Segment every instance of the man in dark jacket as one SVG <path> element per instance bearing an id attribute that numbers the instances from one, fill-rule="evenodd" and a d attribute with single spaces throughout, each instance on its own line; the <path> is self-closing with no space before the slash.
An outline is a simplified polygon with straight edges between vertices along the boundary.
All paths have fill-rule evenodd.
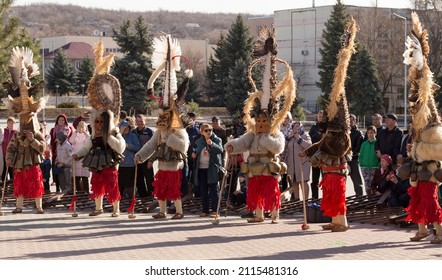
<path id="1" fill-rule="evenodd" d="M 386 127 L 382 129 L 377 138 L 377 141 L 375 147 L 377 155 L 380 159 L 384 154 L 390 155 L 393 160 L 393 164 L 396 165 L 397 156 L 400 152 L 402 140 L 402 136 L 403 134 L 402 130 L 397 127 L 397 116 L 394 114 L 388 114 L 385 121 Z"/>
<path id="2" fill-rule="evenodd" d="M 358 128 L 356 124 L 356 117 L 354 114 L 350 114 L 350 128 L 351 126 L 350 135 L 352 151 L 352 160 L 348 162 L 350 168 L 350 172 L 349 174 L 351 179 L 353 183 L 356 196 L 363 196 L 363 189 L 362 176 L 360 167 L 359 162 L 359 154 L 360 150 L 363 140 L 363 134 Z"/>
<path id="3" fill-rule="evenodd" d="M 316 120 L 317 122 L 310 128 L 309 133 L 310 137 L 312 141 L 312 144 L 319 142 L 322 138 L 322 132 L 320 128 L 319 127 L 319 123 L 323 121 L 323 110 L 321 110 L 317 113 Z M 312 180 L 311 184 L 312 196 L 313 200 L 318 198 L 318 190 L 319 178 L 321 174 L 321 170 L 320 167 L 312 167 Z"/>

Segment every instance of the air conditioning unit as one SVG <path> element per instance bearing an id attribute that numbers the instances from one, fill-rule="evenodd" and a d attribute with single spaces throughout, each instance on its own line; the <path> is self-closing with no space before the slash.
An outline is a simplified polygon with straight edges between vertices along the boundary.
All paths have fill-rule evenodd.
<path id="1" fill-rule="evenodd" d="M 308 55 L 308 50 L 303 50 L 302 49 L 301 54 L 305 56 Z"/>

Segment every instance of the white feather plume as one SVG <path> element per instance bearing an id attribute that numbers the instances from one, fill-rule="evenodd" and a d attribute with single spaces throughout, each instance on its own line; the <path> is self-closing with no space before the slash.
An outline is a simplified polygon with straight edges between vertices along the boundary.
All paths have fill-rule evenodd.
<path id="1" fill-rule="evenodd" d="M 155 38 L 153 43 L 154 51 L 152 55 L 152 66 L 154 70 L 161 70 L 155 74 L 158 76 L 162 70 L 159 69 L 163 68 L 169 73 L 166 73 L 162 102 L 164 106 L 168 106 L 169 102 L 169 98 L 172 99 L 172 95 L 176 93 L 178 88 L 177 83 L 176 72 L 181 70 L 180 65 L 181 48 L 177 39 L 170 36 L 171 35 L 168 35 Z M 153 85 L 153 84 L 155 78 L 148 83 Z M 170 55 L 168 59 L 168 54 Z"/>
<path id="2" fill-rule="evenodd" d="M 422 47 L 418 39 L 413 35 L 409 36 L 407 36 L 406 45 L 406 49 L 403 54 L 404 60 L 403 62 L 407 65 L 411 65 L 415 66 L 418 70 L 422 70 L 422 69 L 424 62 L 424 57 L 422 51 Z"/>

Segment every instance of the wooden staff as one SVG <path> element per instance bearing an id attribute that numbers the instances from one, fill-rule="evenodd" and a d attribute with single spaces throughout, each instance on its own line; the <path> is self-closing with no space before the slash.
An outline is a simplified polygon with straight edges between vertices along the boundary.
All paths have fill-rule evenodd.
<path id="1" fill-rule="evenodd" d="M 304 222 L 301 227 L 303 229 L 301 230 L 306 230 L 310 228 L 310 227 L 307 223 L 306 202 L 305 191 L 305 187 L 303 171 L 303 166 L 302 159 L 299 155 L 300 170 L 301 184 L 302 193 L 303 197 L 303 210 Z"/>
<path id="2" fill-rule="evenodd" d="M 132 199 L 131 204 L 128 209 L 128 213 L 129 211 L 130 213 L 128 216 L 129 219 L 133 219 L 136 218 L 136 215 L 134 215 L 134 211 L 136 202 L 136 192 L 137 174 L 137 164 L 135 164 L 135 171 L 133 189 L 133 195 Z"/>
<path id="3" fill-rule="evenodd" d="M 73 208 L 74 214 L 73 212 L 72 217 L 78 217 L 78 214 L 76 212 L 76 202 L 77 198 L 76 193 L 76 186 L 75 169 L 75 159 L 72 159 L 72 169 L 73 187 L 73 198 L 72 196 L 71 206 L 73 203 Z"/>
<path id="4" fill-rule="evenodd" d="M 4 178 L 2 190 L 2 194 L 0 204 L 0 216 L 4 216 L 4 212 L 1 211 L 2 209 L 3 204 L 4 196 L 6 185 L 6 178 L 8 174 L 9 165 L 8 167 L 7 165 L 5 176 Z"/>

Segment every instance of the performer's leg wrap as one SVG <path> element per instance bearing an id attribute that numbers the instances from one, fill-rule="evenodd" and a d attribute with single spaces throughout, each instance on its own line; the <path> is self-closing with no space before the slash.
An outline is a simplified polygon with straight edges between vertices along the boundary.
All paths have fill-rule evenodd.
<path id="1" fill-rule="evenodd" d="M 98 196 L 100 197 L 95 198 L 95 200 L 96 208 L 95 206 L 96 211 L 100 211 L 103 210 L 103 196 Z"/>
<path id="2" fill-rule="evenodd" d="M 166 200 L 158 200 L 160 208 L 160 212 L 166 214 Z"/>
<path id="3" fill-rule="evenodd" d="M 436 236 L 442 236 L 442 225 L 439 223 L 438 222 L 434 222 L 433 225 L 436 231 Z"/>
<path id="4" fill-rule="evenodd" d="M 41 197 L 39 198 L 35 198 L 36 209 L 38 210 L 42 210 L 43 209 L 42 206 L 42 199 Z"/>
<path id="5" fill-rule="evenodd" d="M 425 223 L 419 223 L 418 226 L 419 230 L 418 231 L 419 233 L 424 234 L 428 233 L 427 227 Z"/>
<path id="6" fill-rule="evenodd" d="M 176 213 L 183 214 L 182 201 L 181 199 L 177 199 L 176 201 L 175 199 L 174 205 L 175 203 Z"/>
<path id="7" fill-rule="evenodd" d="M 22 209 L 23 207 L 23 202 L 24 200 L 23 195 L 22 197 L 21 195 L 17 197 L 16 200 L 16 207 Z"/>
<path id="8" fill-rule="evenodd" d="M 338 215 L 337 217 L 339 221 L 339 224 L 347 227 L 348 225 L 347 219 L 345 215 Z"/>
<path id="9" fill-rule="evenodd" d="M 264 219 L 264 213 L 263 209 L 262 209 L 258 207 L 257 209 L 256 207 L 256 218 L 259 219 Z"/>
<path id="10" fill-rule="evenodd" d="M 113 213 L 115 214 L 119 214 L 120 212 L 120 202 L 121 201 L 117 200 L 113 203 Z"/>

